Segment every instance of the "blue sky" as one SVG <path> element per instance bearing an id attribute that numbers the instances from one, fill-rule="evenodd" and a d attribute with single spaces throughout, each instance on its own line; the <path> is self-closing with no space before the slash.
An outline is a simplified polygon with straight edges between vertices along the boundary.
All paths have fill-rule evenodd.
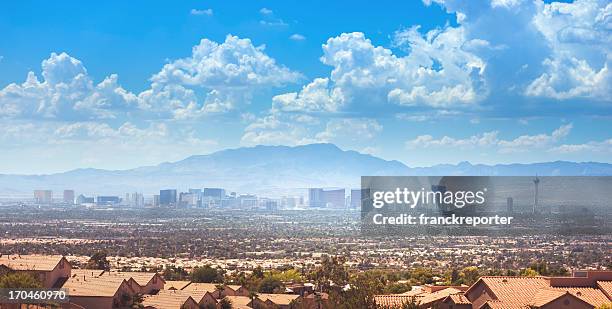
<path id="1" fill-rule="evenodd" d="M 143 1 L 95 3 L 66 2 L 48 3 L 24 1 L 0 4 L 0 144 L 0 173 L 49 173 L 83 167 L 120 169 L 177 160 L 193 154 L 203 154 L 222 149 L 261 144 L 290 145 L 325 142 L 418 166 L 465 161 L 484 163 L 533 162 L 559 160 L 612 162 L 610 49 L 612 45 L 612 5 L 606 1 L 546 2 L 525 0 L 461 1 L 434 0 L 430 1 L 352 1 L 350 6 L 341 1 L 183 1 L 177 4 Z"/>

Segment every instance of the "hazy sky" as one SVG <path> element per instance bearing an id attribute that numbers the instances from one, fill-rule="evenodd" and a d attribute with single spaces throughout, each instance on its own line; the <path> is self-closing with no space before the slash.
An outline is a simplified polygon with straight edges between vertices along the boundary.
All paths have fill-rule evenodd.
<path id="1" fill-rule="evenodd" d="M 612 5 L 607 1 L 544 2 L 524 0 L 462 1 L 431 0 L 423 1 L 385 1 L 191 1 L 161 3 L 146 1 L 64 2 L 16 1 L 0 5 L 0 173 L 47 173 L 85 167 L 120 169 L 159 163 L 223 149 L 261 144 L 290 145 L 325 142 L 418 166 L 465 161 L 476 163 L 498 163 L 564 160 L 612 162 L 612 75 L 610 71 L 612 42 Z"/>

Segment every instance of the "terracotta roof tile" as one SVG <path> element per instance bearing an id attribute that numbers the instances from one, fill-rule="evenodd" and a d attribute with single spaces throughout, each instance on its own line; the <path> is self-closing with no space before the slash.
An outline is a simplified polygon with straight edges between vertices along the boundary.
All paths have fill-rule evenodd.
<path id="1" fill-rule="evenodd" d="M 146 307 L 153 307 L 159 309 L 178 309 L 182 306 L 187 302 L 192 301 L 197 304 L 197 301 L 196 301 L 188 295 L 186 295 L 180 291 L 163 290 L 164 292 L 160 291 L 160 293 L 153 295 L 148 295 L 144 297 L 142 304 Z"/>
<path id="2" fill-rule="evenodd" d="M 605 304 L 611 301 L 601 290 L 597 288 L 579 287 L 554 287 L 551 289 L 562 291 L 566 291 L 570 293 L 580 299 L 596 307 L 601 306 L 599 305 Z"/>
<path id="3" fill-rule="evenodd" d="M 459 293 L 457 294 L 453 294 L 448 296 L 448 299 L 453 301 L 452 302 L 455 304 L 471 304 L 471 302 L 467 299 L 463 293 Z"/>
<path id="4" fill-rule="evenodd" d="M 177 290 L 180 290 L 184 288 L 188 285 L 191 284 L 191 281 L 175 281 L 169 280 L 165 282 L 164 289 L 171 289 L 173 288 Z"/>
<path id="5" fill-rule="evenodd" d="M 3 265 L 13 270 L 22 270 L 45 271 L 52 271 L 64 257 L 60 255 L 2 255 L 0 258 L 0 265 Z"/>

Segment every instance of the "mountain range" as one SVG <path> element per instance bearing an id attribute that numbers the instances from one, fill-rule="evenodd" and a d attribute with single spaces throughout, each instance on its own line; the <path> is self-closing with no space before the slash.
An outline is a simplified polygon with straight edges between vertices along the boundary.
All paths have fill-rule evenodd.
<path id="1" fill-rule="evenodd" d="M 285 192 L 311 187 L 359 187 L 360 176 L 367 175 L 398 176 L 402 175 L 423 176 L 431 175 L 520 176 L 538 175 L 543 176 L 595 176 L 612 175 L 612 164 L 592 162 L 573 162 L 561 161 L 526 164 L 507 164 L 487 165 L 464 162 L 457 164 L 442 164 L 429 167 L 410 167 L 398 161 L 391 161 L 349 150 L 345 151 L 332 144 L 311 144 L 300 146 L 258 146 L 224 150 L 206 155 L 194 155 L 179 161 L 124 170 L 107 170 L 88 168 L 46 175 L 0 175 L 0 195 L 5 196 L 30 194 L 35 189 L 63 190 L 68 188 L 84 194 L 123 194 L 127 192 L 141 192 L 152 194 L 162 188 L 176 188 L 183 191 L 189 188 L 220 187 L 244 193 Z"/>

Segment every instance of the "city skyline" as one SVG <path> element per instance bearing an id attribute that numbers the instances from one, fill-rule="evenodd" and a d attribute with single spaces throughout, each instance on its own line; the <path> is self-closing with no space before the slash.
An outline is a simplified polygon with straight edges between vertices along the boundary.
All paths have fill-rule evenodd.
<path id="1" fill-rule="evenodd" d="M 74 10 L 68 4 L 6 3 L 0 13 L 0 28 L 5 37 L 0 44 L 0 120 L 2 149 L 0 173 L 32 174 L 60 172 L 80 168 L 125 169 L 167 162 L 224 149 L 256 145 L 297 145 L 326 142 L 416 167 L 465 161 L 487 164 L 541 162 L 561 160 L 611 162 L 610 109 L 610 6 L 605 1 L 583 0 L 568 3 L 533 1 L 495 1 L 470 4 L 441 1 L 385 2 L 373 6 L 368 2 L 356 2 L 348 9 L 340 3 L 315 3 L 251 2 L 236 9 L 236 3 L 212 2 L 186 2 L 174 5 L 126 3 L 81 4 Z"/>

